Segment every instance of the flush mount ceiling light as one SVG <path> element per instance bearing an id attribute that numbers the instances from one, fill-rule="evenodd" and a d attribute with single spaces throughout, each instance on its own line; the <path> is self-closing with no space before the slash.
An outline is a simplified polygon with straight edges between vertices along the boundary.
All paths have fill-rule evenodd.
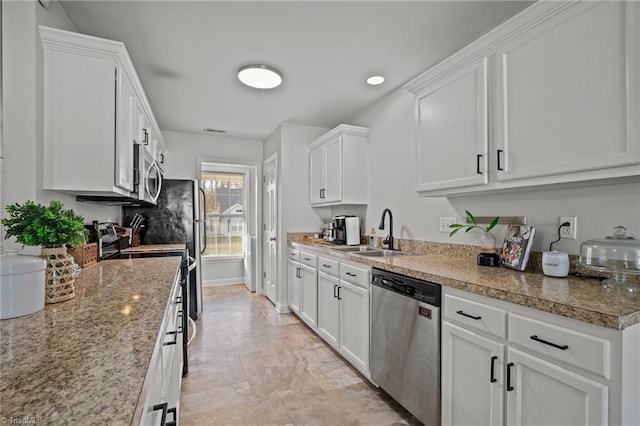
<path id="1" fill-rule="evenodd" d="M 237 74 L 238 79 L 244 84 L 250 87 L 260 89 L 271 89 L 279 86 L 282 82 L 282 76 L 280 71 L 275 68 L 261 64 L 253 64 L 251 65 L 246 65 L 239 68 Z"/>
<path id="2" fill-rule="evenodd" d="M 367 81 L 367 84 L 374 86 L 382 84 L 385 80 L 383 76 L 375 75 L 367 78 L 366 83 Z"/>

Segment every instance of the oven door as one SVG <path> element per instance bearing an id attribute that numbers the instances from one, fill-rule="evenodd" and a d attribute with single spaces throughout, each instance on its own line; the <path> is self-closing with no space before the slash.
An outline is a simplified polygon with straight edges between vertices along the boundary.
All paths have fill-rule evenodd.
<path id="1" fill-rule="evenodd" d="M 138 193 L 138 198 L 155 205 L 159 196 L 162 185 L 162 176 L 161 171 L 157 162 L 153 160 L 152 156 L 143 148 L 139 148 L 139 156 L 139 171 L 140 175 Z"/>

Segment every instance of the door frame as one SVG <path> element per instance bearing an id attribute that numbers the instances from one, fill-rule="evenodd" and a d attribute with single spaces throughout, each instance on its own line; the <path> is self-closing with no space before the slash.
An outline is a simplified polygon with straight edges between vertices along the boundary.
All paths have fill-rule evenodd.
<path id="1" fill-rule="evenodd" d="M 279 202 L 279 180 L 278 157 L 278 153 L 275 152 L 263 161 L 262 176 L 262 196 L 263 200 L 262 209 L 263 214 L 262 219 L 262 246 L 262 274 L 261 285 L 256 289 L 256 293 L 266 297 L 266 278 L 268 261 L 267 257 L 268 253 L 268 241 L 266 227 L 267 209 L 269 204 L 266 189 L 266 171 L 270 163 L 274 163 L 275 173 L 275 190 L 274 209 L 276 234 L 275 251 L 276 260 L 273 263 L 273 278 L 275 281 L 275 300 L 272 302 L 277 305 L 278 298 L 280 290 L 279 279 L 279 261 L 281 254 L 279 236 L 280 225 Z"/>

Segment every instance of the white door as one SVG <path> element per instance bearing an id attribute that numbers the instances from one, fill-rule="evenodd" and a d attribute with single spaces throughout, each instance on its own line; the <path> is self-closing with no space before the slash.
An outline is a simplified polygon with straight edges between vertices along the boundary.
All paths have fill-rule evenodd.
<path id="1" fill-rule="evenodd" d="M 277 263 L 278 259 L 277 254 L 277 235 L 278 231 L 277 226 L 278 209 L 277 188 L 277 153 L 275 153 L 264 162 L 264 210 L 263 214 L 264 246 L 264 290 L 266 297 L 275 304 L 277 301 L 277 286 L 278 268 Z"/>
<path id="2" fill-rule="evenodd" d="M 442 373 L 441 377 L 442 387 L 442 424 L 455 426 L 474 425 L 499 426 L 503 424 L 503 388 L 504 345 L 457 326 L 444 322 L 442 326 Z"/>
<path id="3" fill-rule="evenodd" d="M 364 372 L 369 372 L 369 290 L 340 280 L 340 285 L 337 293 L 340 306 L 340 352 Z"/>
<path id="4" fill-rule="evenodd" d="M 507 400 L 507 424 L 517 426 L 522 425 L 577 426 L 600 425 L 608 424 L 608 390 L 607 386 L 515 349 L 509 348 L 506 370 Z"/>

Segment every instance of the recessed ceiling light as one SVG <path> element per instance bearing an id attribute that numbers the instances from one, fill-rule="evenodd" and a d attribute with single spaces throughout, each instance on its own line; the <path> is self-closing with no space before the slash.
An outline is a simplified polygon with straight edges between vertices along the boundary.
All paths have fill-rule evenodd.
<path id="1" fill-rule="evenodd" d="M 375 75 L 376 76 L 371 76 L 367 78 L 366 82 L 370 85 L 372 85 L 374 86 L 382 84 L 385 80 L 383 76 Z"/>
<path id="2" fill-rule="evenodd" d="M 238 69 L 237 76 L 242 83 L 250 87 L 260 89 L 271 89 L 279 86 L 282 82 L 282 74 L 275 68 L 262 64 L 253 64 L 251 65 L 245 65 Z"/>

